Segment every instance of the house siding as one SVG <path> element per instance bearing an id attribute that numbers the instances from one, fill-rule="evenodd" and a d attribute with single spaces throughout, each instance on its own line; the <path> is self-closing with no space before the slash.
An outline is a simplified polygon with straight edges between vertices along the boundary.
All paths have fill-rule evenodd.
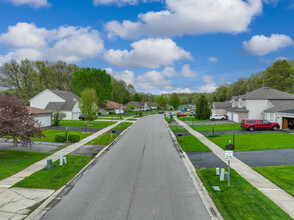
<path id="1" fill-rule="evenodd" d="M 250 119 L 264 119 L 263 111 L 268 108 L 272 107 L 269 102 L 269 100 L 246 100 L 245 103 L 245 107 L 249 110 L 248 117 Z"/>
<path id="2" fill-rule="evenodd" d="M 64 102 L 65 100 L 48 90 L 45 90 L 45 91 L 36 96 L 30 100 L 30 106 L 33 107 L 42 109 L 46 109 L 45 108 L 49 102 Z"/>

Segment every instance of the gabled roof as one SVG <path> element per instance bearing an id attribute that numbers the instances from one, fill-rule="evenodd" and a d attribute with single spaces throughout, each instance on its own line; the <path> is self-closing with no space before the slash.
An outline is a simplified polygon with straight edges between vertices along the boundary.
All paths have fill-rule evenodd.
<path id="1" fill-rule="evenodd" d="M 122 107 L 122 104 L 116 103 L 118 102 L 111 101 L 107 101 L 106 108 L 111 109 L 118 109 Z"/>
<path id="2" fill-rule="evenodd" d="M 265 112 L 271 113 L 283 111 L 285 110 L 294 109 L 294 100 L 272 100 L 271 103 L 275 106 L 265 110 L 263 111 Z"/>
<path id="3" fill-rule="evenodd" d="M 67 101 L 65 102 L 49 102 L 45 108 L 47 110 L 51 110 L 56 111 L 54 110 L 59 109 L 65 111 L 72 111 L 74 107 L 77 102 L 78 101 Z"/>
<path id="4" fill-rule="evenodd" d="M 30 114 L 49 114 L 53 112 L 49 110 L 47 110 L 41 109 L 33 107 L 27 106 L 26 107 Z"/>
<path id="5" fill-rule="evenodd" d="M 80 100 L 80 97 L 71 92 L 67 91 L 55 90 L 48 90 L 50 91 L 62 98 L 67 101 L 76 101 Z"/>
<path id="6" fill-rule="evenodd" d="M 152 102 L 146 102 L 148 107 L 157 107 L 157 104 L 156 104 Z"/>
<path id="7" fill-rule="evenodd" d="M 229 107 L 225 109 L 229 112 L 235 112 L 246 113 L 250 111 L 248 110 L 244 107 L 240 108 L 236 107 Z"/>
<path id="8" fill-rule="evenodd" d="M 249 100 L 294 100 L 294 94 L 287 93 L 285 92 L 267 87 L 263 87 L 261 88 L 260 88 L 251 92 L 241 96 L 242 99 Z"/>
<path id="9" fill-rule="evenodd" d="M 213 105 L 215 109 L 225 109 L 229 107 L 231 107 L 232 103 L 231 105 L 231 102 L 213 102 Z"/>
<path id="10" fill-rule="evenodd" d="M 145 102 L 138 102 L 133 101 L 129 102 L 125 105 L 131 104 L 135 106 L 136 107 L 144 107 L 145 106 Z"/>

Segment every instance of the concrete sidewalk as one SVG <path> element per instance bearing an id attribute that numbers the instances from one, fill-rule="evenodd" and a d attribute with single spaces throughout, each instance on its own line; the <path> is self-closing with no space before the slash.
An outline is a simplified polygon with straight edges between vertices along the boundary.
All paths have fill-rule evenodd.
<path id="1" fill-rule="evenodd" d="M 46 158 L 33 164 L 25 169 L 15 174 L 0 181 L 0 219 L 23 219 L 32 211 L 33 207 L 37 205 L 55 192 L 54 190 L 40 189 L 15 188 L 11 188 L 13 185 L 34 173 L 42 169 L 46 166 L 48 158 L 54 161 L 59 160 L 60 154 L 67 155 L 83 146 L 85 144 L 94 139 L 102 134 L 107 132 L 120 123 L 126 121 L 126 118 L 95 133 L 80 141 L 60 150 Z"/>
<path id="2" fill-rule="evenodd" d="M 294 198 L 282 189 L 274 184 L 270 181 L 252 169 L 247 165 L 240 160 L 235 157 L 231 162 L 231 167 L 237 172 L 245 179 L 256 188 L 261 191 L 261 192 L 275 203 L 283 210 L 287 213 L 294 219 Z M 224 150 L 209 140 L 204 136 L 198 132 L 189 127 L 188 125 L 174 117 L 176 121 L 192 134 L 194 136 L 200 140 L 204 144 L 211 149 L 214 154 L 224 162 L 227 164 L 227 162 L 225 159 L 225 154 Z"/>

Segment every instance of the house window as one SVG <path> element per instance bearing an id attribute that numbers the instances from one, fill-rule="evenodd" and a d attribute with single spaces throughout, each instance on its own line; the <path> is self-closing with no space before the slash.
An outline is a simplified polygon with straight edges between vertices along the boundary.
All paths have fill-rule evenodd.
<path id="1" fill-rule="evenodd" d="M 274 121 L 274 113 L 270 113 L 269 115 L 269 119 L 270 121 Z"/>

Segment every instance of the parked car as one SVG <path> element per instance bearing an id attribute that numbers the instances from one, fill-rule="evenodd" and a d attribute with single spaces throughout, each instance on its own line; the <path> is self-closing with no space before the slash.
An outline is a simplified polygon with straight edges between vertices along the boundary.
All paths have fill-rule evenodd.
<path id="1" fill-rule="evenodd" d="M 79 120 L 85 120 L 85 118 L 83 114 L 82 113 L 79 117 Z"/>
<path id="2" fill-rule="evenodd" d="M 226 116 L 215 114 L 211 116 L 210 119 L 210 120 L 214 121 L 212 120 L 226 120 Z"/>
<path id="3" fill-rule="evenodd" d="M 271 129 L 275 130 L 275 131 L 279 129 L 280 127 L 278 123 L 272 123 L 266 120 L 259 120 L 249 119 L 247 120 L 242 120 L 241 123 L 241 128 L 246 129 L 250 131 L 253 131 L 257 129 Z"/>
<path id="4" fill-rule="evenodd" d="M 187 116 L 187 114 L 183 112 L 180 112 L 178 115 L 182 117 L 185 116 Z"/>
<path id="5" fill-rule="evenodd" d="M 196 113 L 195 112 L 191 112 L 189 116 L 196 116 Z"/>
<path id="6" fill-rule="evenodd" d="M 164 114 L 164 111 L 158 111 L 159 114 Z"/>

